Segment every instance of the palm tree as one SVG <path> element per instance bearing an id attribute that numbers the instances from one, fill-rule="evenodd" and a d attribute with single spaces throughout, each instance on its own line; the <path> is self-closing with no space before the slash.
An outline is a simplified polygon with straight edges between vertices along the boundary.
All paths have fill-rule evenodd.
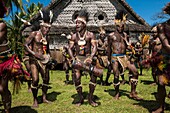
<path id="1" fill-rule="evenodd" d="M 7 22 L 8 26 L 8 36 L 12 46 L 13 51 L 17 54 L 18 54 L 21 59 L 23 52 L 23 46 L 24 38 L 21 33 L 22 28 L 25 23 L 23 25 L 24 20 L 25 22 L 29 22 L 26 20 L 30 20 L 34 15 L 38 13 L 38 12 L 43 6 L 42 4 L 38 3 L 37 5 L 34 3 L 32 3 L 32 4 L 28 6 L 28 5 L 25 6 L 24 11 L 21 10 L 14 13 L 16 15 L 11 15 L 10 18 L 11 19 Z"/>
<path id="2" fill-rule="evenodd" d="M 9 9 L 13 11 L 13 7 L 15 6 L 16 8 L 21 10 L 21 11 L 25 13 L 22 0 L 6 0 L 2 1 L 4 2 L 6 7 L 11 8 Z M 29 0 L 26 1 L 29 2 Z M 14 4 L 14 5 L 13 6 L 13 4 Z"/>

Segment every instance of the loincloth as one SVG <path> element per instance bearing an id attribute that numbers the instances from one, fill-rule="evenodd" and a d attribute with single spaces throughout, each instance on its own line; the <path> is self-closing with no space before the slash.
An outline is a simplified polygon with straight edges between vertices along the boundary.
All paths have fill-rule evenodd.
<path id="1" fill-rule="evenodd" d="M 34 57 L 32 57 L 30 56 L 29 60 L 30 58 L 29 62 L 30 60 L 30 66 L 32 64 L 36 65 L 36 66 L 38 69 L 38 71 L 41 67 L 45 73 L 45 71 L 46 65 L 44 64 L 39 60 Z"/>
<path id="2" fill-rule="evenodd" d="M 96 67 L 104 67 L 102 68 L 108 67 L 109 63 L 108 58 L 108 56 L 101 56 L 99 57 L 98 58 L 96 66 L 97 65 L 101 65 Z"/>
<path id="3" fill-rule="evenodd" d="M 127 62 L 128 60 L 125 54 L 112 54 L 112 63 L 116 62 L 120 62 L 118 63 L 120 64 L 122 68 L 122 72 L 120 73 L 124 73 L 124 72 L 127 67 Z"/>

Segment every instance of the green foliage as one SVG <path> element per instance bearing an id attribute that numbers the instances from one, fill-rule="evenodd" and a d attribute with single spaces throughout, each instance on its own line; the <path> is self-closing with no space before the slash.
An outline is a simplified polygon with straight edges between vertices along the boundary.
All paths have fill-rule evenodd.
<path id="1" fill-rule="evenodd" d="M 43 5 L 39 3 L 36 5 L 35 3 L 31 3 L 33 4 L 28 5 L 27 4 L 25 8 L 24 6 L 22 10 L 17 10 L 14 14 L 13 12 L 11 16 L 10 14 L 10 19 L 7 23 L 8 27 L 8 39 L 10 40 L 12 49 L 19 57 L 20 59 L 23 55 L 23 49 L 24 51 L 23 44 L 25 39 L 24 38 L 22 35 L 22 30 L 23 26 L 25 26 L 22 20 L 28 21 L 29 20 L 36 14 L 37 14 L 39 10 L 43 7 Z M 19 0 L 18 3 L 23 3 L 21 2 L 23 1 Z"/>
<path id="2" fill-rule="evenodd" d="M 74 85 L 68 84 L 70 85 L 65 85 L 64 80 L 65 82 L 65 75 L 64 71 L 51 71 L 50 74 L 50 83 L 51 89 L 48 90 L 48 93 L 47 98 L 52 101 L 52 104 L 49 104 L 41 103 L 42 90 L 40 88 L 38 94 L 39 106 L 40 107 L 35 109 L 31 108 L 33 101 L 32 93 L 29 93 L 27 89 L 27 83 L 25 83 L 20 87 L 22 88 L 19 94 L 13 95 L 12 98 L 12 113 L 148 113 L 152 110 L 157 108 L 158 105 L 155 99 L 155 94 L 157 90 L 157 86 L 153 86 L 149 84 L 153 82 L 153 80 L 150 70 L 144 70 L 144 76 L 139 76 L 139 80 L 137 88 L 137 91 L 139 96 L 144 98 L 144 100 L 142 101 L 137 101 L 130 98 L 129 99 L 130 88 L 129 84 L 121 85 L 120 88 L 121 95 L 120 100 L 114 100 L 112 96 L 116 93 L 115 92 L 113 85 L 107 86 L 102 86 L 98 84 L 94 93 L 95 101 L 101 104 L 97 107 L 93 107 L 88 104 L 87 98 L 89 90 L 89 86 L 88 85 L 90 80 L 89 76 L 82 76 L 83 96 L 84 94 L 85 99 L 84 104 L 79 107 L 75 106 L 73 102 L 78 100 L 78 98 L 76 90 Z M 170 111 L 170 99 L 166 98 L 166 108 L 165 113 L 169 113 Z M 113 75 L 109 78 L 109 82 L 113 82 Z M 125 77 L 126 80 L 128 80 L 128 72 L 126 72 Z M 11 91 L 12 91 L 12 85 L 10 82 L 9 86 Z M 169 86 L 167 87 L 167 94 L 170 90 Z M 106 71 L 105 69 L 104 74 L 104 78 L 105 80 Z M 41 78 L 39 83 L 43 84 Z M 1 109 L 5 109 L 2 107 L 1 105 Z M 71 80 L 71 75 L 70 78 Z M 99 82 L 99 77 L 98 80 Z"/>
<path id="3" fill-rule="evenodd" d="M 13 7 L 17 7 L 16 8 L 21 10 L 21 11 L 25 13 L 25 10 L 24 9 L 22 0 L 4 0 L 2 1 L 6 4 L 4 5 L 10 9 L 10 11 L 13 11 Z"/>

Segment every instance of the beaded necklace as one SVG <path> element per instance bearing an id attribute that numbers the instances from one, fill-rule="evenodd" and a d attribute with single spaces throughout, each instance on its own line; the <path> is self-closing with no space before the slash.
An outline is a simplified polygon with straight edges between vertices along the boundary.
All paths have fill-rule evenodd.
<path id="1" fill-rule="evenodd" d="M 43 49 L 45 55 L 46 53 L 47 47 L 47 43 L 46 36 L 44 37 L 40 29 L 39 31 L 41 35 L 42 37 L 43 38 L 39 41 L 43 43 Z"/>

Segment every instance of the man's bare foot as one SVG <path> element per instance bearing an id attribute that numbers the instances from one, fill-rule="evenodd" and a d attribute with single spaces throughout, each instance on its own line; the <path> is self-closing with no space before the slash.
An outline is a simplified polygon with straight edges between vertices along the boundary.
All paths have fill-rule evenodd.
<path id="1" fill-rule="evenodd" d="M 130 93 L 129 97 L 134 99 L 137 100 L 143 100 L 143 98 L 138 97 L 136 93 L 137 92 L 133 93 Z"/>
<path id="2" fill-rule="evenodd" d="M 43 103 L 47 103 L 48 104 L 53 103 L 51 101 L 44 99 L 43 98 Z"/>
<path id="3" fill-rule="evenodd" d="M 78 106 L 81 106 L 84 102 L 84 98 L 82 96 L 81 99 L 74 105 Z"/>
<path id="4" fill-rule="evenodd" d="M 65 85 L 68 85 L 69 83 L 70 82 L 66 80 L 65 83 Z"/>
<path id="5" fill-rule="evenodd" d="M 31 88 L 28 88 L 28 91 L 29 93 L 32 92 Z"/>
<path id="6" fill-rule="evenodd" d="M 35 101 L 32 106 L 32 108 L 38 108 L 38 103 L 39 102 Z"/>
<path id="7" fill-rule="evenodd" d="M 98 105 L 99 104 L 93 101 L 92 101 L 88 103 L 93 107 L 97 107 Z"/>
<path id="8" fill-rule="evenodd" d="M 161 107 L 156 110 L 151 112 L 154 113 L 163 113 L 163 109 Z"/>
<path id="9" fill-rule="evenodd" d="M 154 83 L 150 84 L 151 86 L 155 86 L 156 85 L 155 81 Z"/>
<path id="10" fill-rule="evenodd" d="M 93 101 L 92 97 L 88 97 L 88 101 L 91 106 L 93 107 L 97 107 L 98 106 L 98 102 L 97 104 L 95 101 Z"/>
<path id="11" fill-rule="evenodd" d="M 10 110 L 9 109 L 5 109 L 5 113 L 10 113 Z"/>
<path id="12" fill-rule="evenodd" d="M 82 102 L 78 102 L 74 105 L 79 106 L 80 106 L 84 103 Z"/>
<path id="13" fill-rule="evenodd" d="M 118 92 L 114 97 L 115 100 L 119 100 L 120 94 Z"/>

